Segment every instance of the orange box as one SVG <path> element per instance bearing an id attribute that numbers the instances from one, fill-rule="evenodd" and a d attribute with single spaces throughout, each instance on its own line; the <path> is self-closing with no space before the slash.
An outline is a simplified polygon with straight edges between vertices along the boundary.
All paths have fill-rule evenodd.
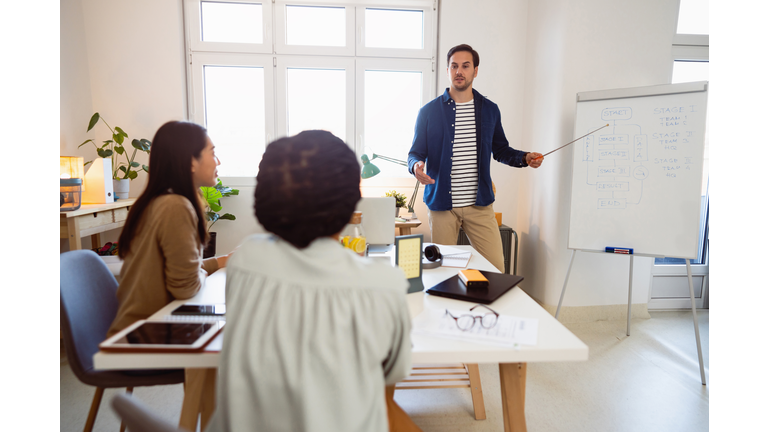
<path id="1" fill-rule="evenodd" d="M 502 225 L 502 213 L 500 212 L 495 212 L 495 216 L 499 227 L 500 226 Z"/>

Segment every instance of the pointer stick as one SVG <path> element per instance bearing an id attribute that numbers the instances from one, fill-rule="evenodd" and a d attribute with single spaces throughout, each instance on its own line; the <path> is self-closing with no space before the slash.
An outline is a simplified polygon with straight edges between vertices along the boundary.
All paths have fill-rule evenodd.
<path id="1" fill-rule="evenodd" d="M 602 129 L 609 126 L 609 124 L 606 124 L 606 125 L 595 130 L 564 145 L 560 147 L 545 154 L 534 159 L 535 160 L 543 158 L 543 157 L 563 148 L 577 141 Z"/>

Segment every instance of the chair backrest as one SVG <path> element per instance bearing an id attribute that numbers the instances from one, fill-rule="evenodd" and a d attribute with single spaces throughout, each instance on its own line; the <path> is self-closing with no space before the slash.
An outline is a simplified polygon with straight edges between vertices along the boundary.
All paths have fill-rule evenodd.
<path id="1" fill-rule="evenodd" d="M 61 329 L 70 366 L 77 377 L 82 381 L 88 383 L 87 375 L 93 368 L 93 356 L 98 350 L 98 346 L 106 337 L 107 332 L 117 313 L 118 305 L 116 294 L 118 283 L 106 265 L 97 254 L 89 250 L 77 250 L 60 254 L 60 313 Z"/>
<path id="2" fill-rule="evenodd" d="M 119 392 L 111 401 L 111 405 L 127 428 L 131 432 L 184 432 L 187 430 L 178 428 L 169 422 L 156 416 L 143 404 L 134 397 L 130 397 Z"/>

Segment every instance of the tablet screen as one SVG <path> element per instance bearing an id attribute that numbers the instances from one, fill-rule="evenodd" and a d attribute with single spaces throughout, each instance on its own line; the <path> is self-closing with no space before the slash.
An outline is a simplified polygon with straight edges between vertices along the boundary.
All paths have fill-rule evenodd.
<path id="1" fill-rule="evenodd" d="M 181 322 L 177 323 L 163 322 L 146 322 L 116 341 L 115 344 L 144 345 L 192 345 L 209 330 L 214 326 L 218 326 L 218 323 L 187 323 Z"/>

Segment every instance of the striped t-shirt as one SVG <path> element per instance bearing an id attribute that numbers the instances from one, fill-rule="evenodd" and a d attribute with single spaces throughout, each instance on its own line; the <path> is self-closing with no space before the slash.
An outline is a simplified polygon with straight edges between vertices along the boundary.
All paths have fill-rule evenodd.
<path id="1" fill-rule="evenodd" d="M 477 152 L 474 105 L 473 100 L 465 103 L 456 103 L 455 128 L 451 174 L 451 185 L 452 207 L 456 208 L 470 206 L 476 203 L 478 184 Z"/>

